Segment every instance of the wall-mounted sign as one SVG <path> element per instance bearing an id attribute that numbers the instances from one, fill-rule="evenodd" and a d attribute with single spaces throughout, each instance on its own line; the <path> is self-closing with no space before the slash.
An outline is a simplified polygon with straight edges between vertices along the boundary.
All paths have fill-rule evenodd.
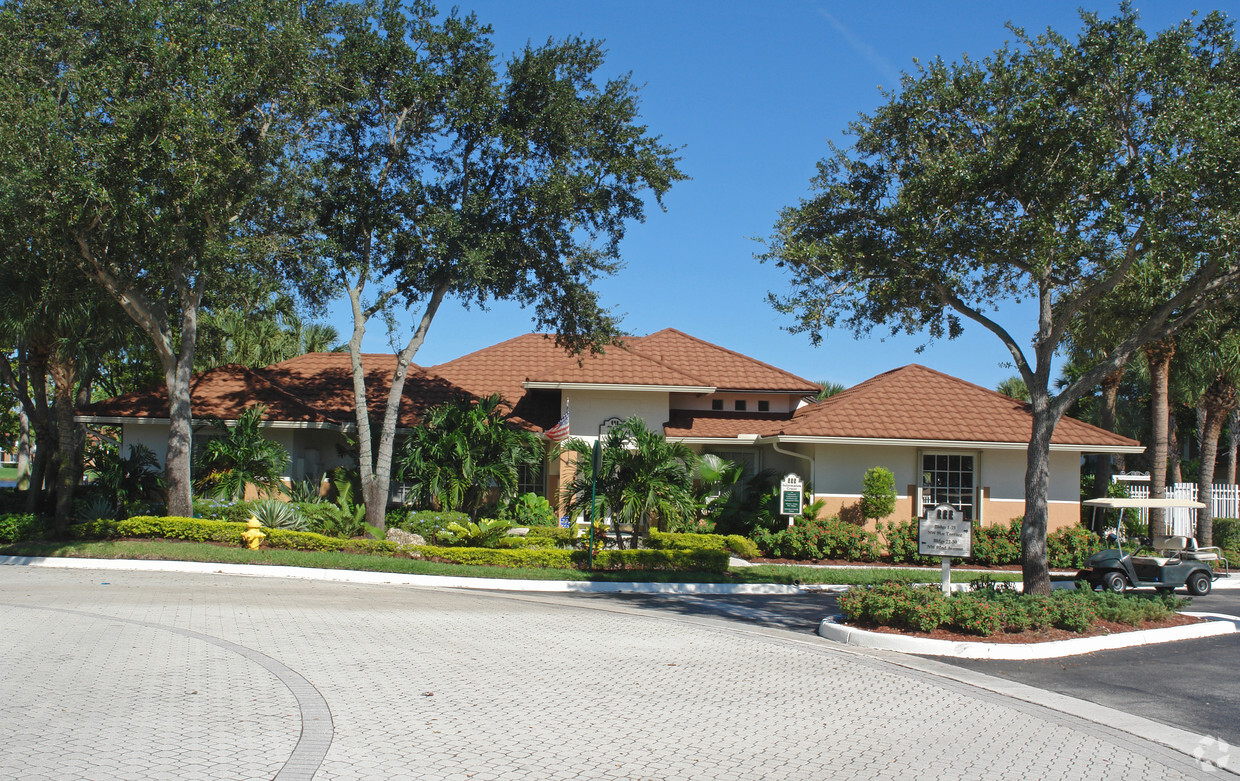
<path id="1" fill-rule="evenodd" d="M 804 484 L 800 477 L 794 473 L 790 473 L 783 478 L 780 484 L 780 501 L 781 515 L 796 516 L 801 514 L 803 507 L 803 490 Z M 789 522 L 791 526 L 792 520 L 790 516 Z"/>
<path id="2" fill-rule="evenodd" d="M 621 418 L 613 416 L 602 421 L 599 426 L 599 438 L 603 439 L 607 437 L 611 429 L 623 422 Z"/>

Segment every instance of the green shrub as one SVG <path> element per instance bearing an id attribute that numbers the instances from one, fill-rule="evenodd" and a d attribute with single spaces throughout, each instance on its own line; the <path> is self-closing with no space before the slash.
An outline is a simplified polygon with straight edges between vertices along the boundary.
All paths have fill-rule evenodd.
<path id="1" fill-rule="evenodd" d="M 728 545 L 728 549 L 734 554 L 743 559 L 751 559 L 758 558 L 761 554 L 761 552 L 756 544 L 748 538 L 741 535 L 732 534 L 724 536 Z"/>
<path id="2" fill-rule="evenodd" d="M 775 532 L 763 529 L 756 530 L 752 539 L 768 556 L 798 560 L 841 559 L 851 561 L 875 561 L 878 557 L 878 539 L 876 534 L 856 525 L 840 521 L 837 517 L 817 520 L 800 519 L 794 526 Z"/>
<path id="3" fill-rule="evenodd" d="M 985 526 L 975 524 L 973 530 L 973 551 L 972 561 L 980 565 L 1002 566 L 1019 562 L 1021 546 L 1020 536 L 1024 518 L 1015 518 L 1007 524 L 996 524 Z"/>
<path id="4" fill-rule="evenodd" d="M 997 601 L 983 598 L 971 598 L 961 595 L 957 598 L 951 599 L 950 623 L 962 632 L 982 636 L 990 636 L 1001 630 L 1005 623 L 1002 607 Z"/>
<path id="5" fill-rule="evenodd" d="M 12 543 L 41 538 L 45 531 L 45 522 L 41 517 L 33 514 L 0 514 L 0 543 Z"/>
<path id="6" fill-rule="evenodd" d="M 208 520 L 226 520 L 227 512 L 233 503 L 225 500 L 210 498 L 194 498 L 192 502 L 193 517 Z"/>
<path id="7" fill-rule="evenodd" d="M 893 563 L 936 564 L 940 561 L 937 557 L 922 556 L 918 552 L 918 519 L 914 519 L 907 521 L 895 521 L 888 523 L 879 523 L 878 527 L 882 536 L 887 555 Z"/>
<path id="8" fill-rule="evenodd" d="M 1095 599 L 1089 598 L 1096 596 L 1093 592 L 1088 592 L 1089 597 L 1085 597 L 1086 592 L 1057 591 L 1051 594 L 1050 602 L 1053 623 L 1055 627 L 1077 632 L 1085 632 L 1098 616 Z"/>
<path id="9" fill-rule="evenodd" d="M 1228 551 L 1240 550 L 1240 519 L 1230 518 L 1215 518 L 1212 524 L 1212 544 Z"/>
<path id="10" fill-rule="evenodd" d="M 568 528 L 557 527 L 531 527 L 526 536 L 528 538 L 549 539 L 554 541 L 556 547 L 567 548 L 572 547 L 577 536 L 577 530 L 575 526 Z"/>
<path id="11" fill-rule="evenodd" d="M 464 523 L 470 520 L 468 514 L 461 512 L 455 512 L 419 510 L 411 512 L 389 524 L 411 533 L 420 535 L 429 542 L 438 542 L 441 535 L 451 523 Z"/>
<path id="12" fill-rule="evenodd" d="M 252 506 L 253 516 L 266 528 L 276 528 L 303 531 L 307 529 L 307 521 L 299 512 L 295 505 L 276 499 L 269 498 L 256 501 Z"/>
<path id="13" fill-rule="evenodd" d="M 501 511 L 501 517 L 508 519 L 516 526 L 523 527 L 558 527 L 558 519 L 553 507 L 547 499 L 531 492 L 527 492 L 513 498 Z"/>
<path id="14" fill-rule="evenodd" d="M 498 541 L 506 536 L 508 531 L 512 526 L 509 521 L 501 519 L 480 519 L 476 521 L 452 522 L 439 534 L 438 539 L 441 544 L 453 546 L 482 547 L 494 547 Z"/>
<path id="15" fill-rule="evenodd" d="M 555 549 L 561 547 L 553 537 L 528 535 L 523 536 L 511 535 L 500 538 L 488 547 L 500 549 Z"/>
<path id="16" fill-rule="evenodd" d="M 685 550 L 698 549 L 724 551 L 729 550 L 727 540 L 723 535 L 692 533 L 674 533 L 652 530 L 645 543 L 649 549 L 666 550 L 681 549 Z"/>
<path id="17" fill-rule="evenodd" d="M 68 532 L 70 537 L 80 539 L 137 538 L 159 538 L 200 542 L 217 542 L 238 545 L 242 544 L 241 533 L 247 529 L 244 523 L 172 517 L 136 516 L 121 521 L 102 519 L 69 527 Z"/>
<path id="18" fill-rule="evenodd" d="M 577 550 L 525 548 L 511 549 L 428 546 L 414 546 L 413 551 L 428 559 L 460 564 L 513 567 L 568 568 L 585 569 L 588 565 L 588 551 Z M 654 570 L 723 573 L 727 571 L 728 557 L 727 552 L 698 550 L 607 550 L 596 552 L 594 562 L 595 570 Z"/>
<path id="19" fill-rule="evenodd" d="M 863 518 L 873 518 L 877 520 L 888 516 L 894 511 L 897 495 L 893 472 L 883 467 L 872 467 L 866 471 L 863 477 L 863 488 L 860 502 Z"/>
<path id="20" fill-rule="evenodd" d="M 1100 540 L 1094 533 L 1079 524 L 1058 529 L 1048 535 L 1047 542 L 1049 566 L 1053 568 L 1075 569 L 1085 566 L 1091 554 L 1099 548 Z"/>

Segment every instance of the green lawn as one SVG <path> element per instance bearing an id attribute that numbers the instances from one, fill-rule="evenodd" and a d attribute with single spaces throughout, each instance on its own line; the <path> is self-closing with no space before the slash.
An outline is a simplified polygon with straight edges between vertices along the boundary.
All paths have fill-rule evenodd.
<path id="1" fill-rule="evenodd" d="M 732 569 L 728 574 L 668 572 L 603 572 L 589 573 L 574 569 L 511 568 L 445 564 L 404 558 L 349 553 L 278 550 L 250 550 L 210 544 L 159 540 L 123 540 L 56 543 L 22 543 L 0 546 L 0 555 L 190 561 L 266 565 L 277 565 L 448 576 L 516 579 L 610 582 L 708 582 L 802 584 L 867 584 L 895 580 L 903 582 L 938 582 L 938 573 L 897 568 L 830 569 L 765 565 Z M 994 573 L 952 572 L 953 582 L 966 582 L 985 577 L 995 580 L 1020 580 L 1019 572 Z"/>
<path id="2" fill-rule="evenodd" d="M 16 481 L 18 476 L 18 472 L 16 467 L 0 467 L 0 481 Z"/>

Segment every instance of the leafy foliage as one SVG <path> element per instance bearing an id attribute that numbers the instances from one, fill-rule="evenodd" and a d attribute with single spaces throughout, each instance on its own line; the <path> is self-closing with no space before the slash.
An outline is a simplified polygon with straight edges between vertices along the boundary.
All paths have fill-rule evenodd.
<path id="1" fill-rule="evenodd" d="M 270 529 L 275 528 L 302 531 L 307 530 L 307 521 L 295 505 L 271 498 L 256 501 L 252 503 L 252 515 L 260 522 L 263 527 Z"/>
<path id="2" fill-rule="evenodd" d="M 153 451 L 142 445 L 130 445 L 128 457 L 121 456 L 118 448 L 97 444 L 88 451 L 86 473 L 106 498 L 110 497 L 117 519 L 123 519 L 149 505 L 163 500 L 164 481 L 159 469 L 159 462 Z"/>
<path id="3" fill-rule="evenodd" d="M 863 482 L 861 502 L 862 517 L 878 519 L 885 518 L 894 511 L 897 496 L 894 476 L 891 471 L 883 467 L 872 467 L 866 471 L 863 477 Z"/>
<path id="4" fill-rule="evenodd" d="M 532 527 L 558 527 L 558 519 L 553 507 L 546 498 L 528 492 L 513 498 L 503 510 L 501 516 L 512 521 L 515 526 Z"/>
<path id="5" fill-rule="evenodd" d="M 262 492 L 269 495 L 281 489 L 283 471 L 289 461 L 288 453 L 282 445 L 266 438 L 261 431 L 261 421 L 267 408 L 262 404 L 249 407 L 240 415 L 235 425 L 230 427 L 217 418 L 208 425 L 217 431 L 220 436 L 208 440 L 195 465 L 198 476 L 194 485 L 200 490 L 222 498 L 244 499 L 247 486 L 254 485 Z"/>
<path id="6" fill-rule="evenodd" d="M 450 546 L 486 547 L 494 547 L 497 542 L 504 537 L 512 526 L 511 522 L 503 519 L 482 519 L 476 522 L 467 521 L 463 523 L 451 522 L 438 536 L 439 541 Z"/>
<path id="7" fill-rule="evenodd" d="M 666 530 L 670 525 L 696 517 L 697 506 L 692 491 L 695 456 L 684 443 L 669 441 L 660 434 L 649 430 L 642 418 L 634 416 L 611 428 L 602 442 L 596 487 L 591 445 L 579 439 L 570 439 L 558 450 L 576 455 L 574 474 L 562 487 L 562 502 L 569 516 L 590 515 L 592 488 L 596 490 L 600 517 L 609 516 L 613 524 L 631 524 L 633 529 L 630 541 L 630 548 L 636 548 L 638 540 L 651 528 Z"/>
<path id="8" fill-rule="evenodd" d="M 754 541 L 769 557 L 803 560 L 838 559 L 864 562 L 875 561 L 880 556 L 877 535 L 858 526 L 835 518 L 807 520 L 802 518 L 793 526 L 774 532 L 765 529 L 759 530 L 752 536 Z"/>
<path id="9" fill-rule="evenodd" d="M 518 485 L 519 470 L 524 468 L 536 471 L 541 467 L 545 450 L 538 434 L 517 427 L 511 420 L 512 414 L 497 393 L 478 400 L 462 398 L 429 408 L 424 414 L 421 424 L 413 429 L 402 445 L 396 464 L 397 475 L 409 485 L 413 504 L 424 509 L 467 512 L 472 518 L 493 507 L 496 502 L 505 503 L 514 495 Z"/>

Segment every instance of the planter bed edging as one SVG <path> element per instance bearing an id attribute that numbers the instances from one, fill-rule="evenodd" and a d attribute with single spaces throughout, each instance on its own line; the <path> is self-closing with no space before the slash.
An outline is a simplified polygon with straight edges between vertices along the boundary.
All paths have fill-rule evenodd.
<path id="1" fill-rule="evenodd" d="M 920 655 L 1002 660 L 1032 660 L 1057 658 L 1114 649 L 1235 633 L 1240 631 L 1240 618 L 1223 614 L 1184 611 L 1184 615 L 1206 618 L 1206 622 L 1182 626 L 1124 632 L 1115 634 L 1038 643 L 996 643 L 944 640 L 874 632 L 847 626 L 837 622 L 843 616 L 830 616 L 820 623 L 818 634 L 824 638 L 848 645 Z"/>

